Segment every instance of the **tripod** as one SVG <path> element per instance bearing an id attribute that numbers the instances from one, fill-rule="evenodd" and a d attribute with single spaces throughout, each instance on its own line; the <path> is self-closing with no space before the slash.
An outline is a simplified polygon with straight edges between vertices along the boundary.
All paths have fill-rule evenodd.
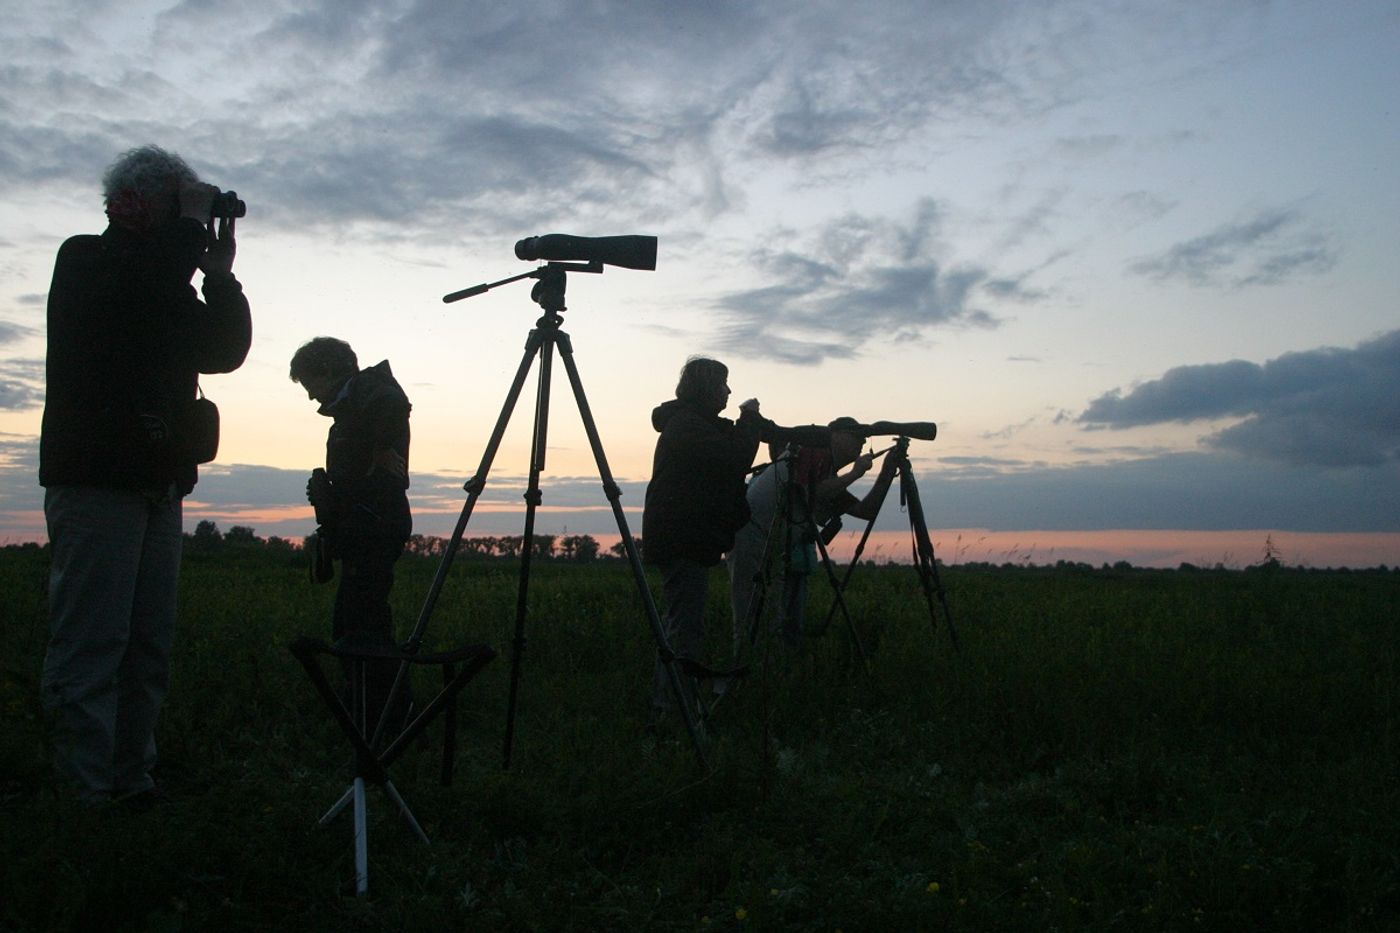
<path id="1" fill-rule="evenodd" d="M 800 503 L 801 519 L 794 520 L 792 495 L 795 481 L 792 476 L 795 450 L 790 446 L 752 480 L 750 488 L 761 490 L 757 502 L 751 495 L 750 503 L 755 512 L 753 524 L 762 528 L 761 513 L 771 507 L 763 534 L 759 558 L 744 561 L 736 555 L 732 583 L 734 591 L 733 609 L 736 625 L 736 655 L 742 636 L 751 644 L 756 644 L 767 601 L 767 593 L 772 577 L 773 550 L 776 545 L 782 548 L 781 598 L 783 614 L 795 613 L 800 619 L 801 609 L 790 604 L 789 580 L 793 580 L 792 560 L 797 533 L 811 538 L 815 543 L 824 570 L 835 594 L 836 604 L 842 611 L 857 654 L 863 665 L 868 663 L 863 644 L 849 614 L 824 541 L 815 524 L 813 502 Z M 753 534 L 749 528 L 740 534 Z M 766 490 L 760 484 L 770 485 Z"/>
<path id="2" fill-rule="evenodd" d="M 933 548 L 913 471 L 908 455 L 909 436 L 900 436 L 892 446 L 886 450 L 886 456 L 895 457 L 900 486 L 900 501 L 909 518 L 913 561 L 928 610 L 932 628 L 937 631 L 937 616 L 934 604 L 935 597 L 941 606 L 953 648 L 959 650 L 959 642 L 950 606 L 939 576 Z M 878 507 L 875 516 L 870 519 L 858 543 L 852 558 L 840 580 L 837 584 L 824 548 L 822 552 L 823 560 L 834 583 L 835 598 L 827 614 L 824 626 L 828 625 L 838 606 L 850 624 L 850 618 L 842 596 L 859 561 L 878 515 Z"/>
<path id="3" fill-rule="evenodd" d="M 503 759 L 505 769 L 510 767 L 522 658 L 526 644 L 525 630 L 536 511 L 542 500 L 539 477 L 545 466 L 552 370 L 555 350 L 564 365 L 606 494 L 671 688 L 702 767 L 709 767 L 694 717 L 686 702 L 677 670 L 678 660 L 671 650 L 645 576 L 641 560 L 620 503 L 621 491 L 612 476 L 580 378 L 568 334 L 561 330 L 568 271 L 602 273 L 604 263 L 596 260 L 585 263 L 551 262 L 532 271 L 443 296 L 445 303 L 480 294 L 495 287 L 528 278 L 537 279 L 530 296 L 545 311 L 528 335 L 524 353 L 475 475 L 463 485 L 468 495 L 423 606 L 409 649 L 415 649 L 432 613 L 476 502 L 486 486 L 486 479 L 535 357 L 540 359 L 528 484 L 525 494 L 526 511 L 520 560 Z"/>

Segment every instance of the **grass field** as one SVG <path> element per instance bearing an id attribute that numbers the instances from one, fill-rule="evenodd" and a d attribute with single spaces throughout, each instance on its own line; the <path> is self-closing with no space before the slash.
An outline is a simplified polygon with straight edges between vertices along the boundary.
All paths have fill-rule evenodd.
<path id="1" fill-rule="evenodd" d="M 170 803 L 148 814 L 81 810 L 53 795 L 36 692 L 44 644 L 46 555 L 36 548 L 0 550 L 3 674 L 0 690 L 0 928 L 17 930 L 428 929 L 695 930 L 1400 929 L 1400 731 L 1397 727 L 1400 573 L 944 568 L 963 647 L 953 653 L 945 630 L 933 633 L 911 568 L 859 569 L 849 599 L 872 662 L 863 670 L 837 625 L 798 657 L 772 653 L 716 718 L 704 773 L 685 736 L 647 733 L 652 643 L 625 563 L 536 564 L 512 769 L 500 767 L 516 584 L 514 564 L 459 561 L 434 619 L 430 647 L 484 640 L 502 653 L 462 694 L 462 736 L 455 785 L 438 786 L 438 729 L 394 767 L 395 780 L 433 840 L 416 843 L 377 791 L 371 791 L 370 897 L 341 895 L 352 874 L 349 816 L 323 829 L 315 821 L 346 786 L 348 752 L 286 646 L 298 634 L 325 635 L 332 588 L 310 586 L 294 557 L 255 551 L 186 560 L 173 686 L 159 734 Z M 402 635 L 410 628 L 436 565 L 421 559 L 402 562 L 395 597 Z M 727 594 L 717 571 L 711 601 L 716 658 L 722 656 Z M 825 585 L 814 585 L 813 606 L 825 608 Z"/>

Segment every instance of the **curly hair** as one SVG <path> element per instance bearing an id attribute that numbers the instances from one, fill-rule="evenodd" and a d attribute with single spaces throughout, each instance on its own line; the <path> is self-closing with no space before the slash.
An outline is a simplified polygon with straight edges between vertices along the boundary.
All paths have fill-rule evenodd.
<path id="1" fill-rule="evenodd" d="M 295 352 L 290 364 L 290 379 L 300 384 L 306 376 L 347 376 L 358 372 L 358 363 L 356 355 L 348 343 L 333 337 L 321 336 L 308 341 Z"/>
<path id="2" fill-rule="evenodd" d="M 103 177 L 103 190 L 104 200 L 110 203 L 124 193 L 133 192 L 146 199 L 163 192 L 172 178 L 181 181 L 198 182 L 198 176 L 181 157 L 154 145 L 147 145 L 129 150 L 118 157 L 108 168 Z"/>

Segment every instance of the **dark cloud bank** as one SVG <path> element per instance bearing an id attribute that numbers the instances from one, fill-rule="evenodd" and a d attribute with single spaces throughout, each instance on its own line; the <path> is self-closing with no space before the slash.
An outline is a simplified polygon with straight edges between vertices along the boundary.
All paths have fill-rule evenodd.
<path id="1" fill-rule="evenodd" d="M 1400 333 L 1398 329 L 1350 349 L 1328 348 L 1285 354 L 1261 365 L 1240 360 L 1174 368 L 1159 379 L 1136 386 L 1125 394 L 1117 389 L 1093 400 L 1078 420 L 1086 426 L 1112 429 L 1171 422 L 1189 422 L 1216 419 L 1241 419 L 1205 438 L 1208 447 L 1266 461 L 1312 467 L 1358 467 L 1392 465 L 1400 458 Z"/>

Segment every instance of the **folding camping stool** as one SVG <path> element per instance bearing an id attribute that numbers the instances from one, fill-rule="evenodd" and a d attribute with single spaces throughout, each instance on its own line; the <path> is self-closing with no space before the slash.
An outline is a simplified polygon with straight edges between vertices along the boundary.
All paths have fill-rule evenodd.
<path id="1" fill-rule="evenodd" d="M 476 644 L 434 654 L 409 653 L 394 647 L 360 649 L 331 644 L 304 636 L 289 646 L 354 749 L 354 779 L 349 789 L 318 822 L 325 826 L 353 802 L 356 893 L 365 894 L 368 890 L 368 854 L 366 800 L 366 782 L 381 786 L 417 838 L 426 844 L 430 841 L 388 776 L 387 770 L 438 715 L 446 713 L 442 771 L 442 784 L 451 783 L 455 743 L 457 694 L 497 653 L 486 645 Z M 406 686 L 408 668 L 412 665 L 442 667 L 444 685 L 440 692 L 394 736 L 374 735 L 381 731 L 365 714 L 366 671 L 372 662 L 397 661 L 401 667 L 394 687 Z M 351 684 L 351 708 L 348 708 L 327 677 L 319 657 L 324 654 L 338 659 L 349 669 Z M 387 718 L 400 691 L 394 688 L 382 714 Z"/>
<path id="2" fill-rule="evenodd" d="M 732 694 L 749 673 L 748 665 L 722 670 L 712 669 L 693 659 L 676 656 L 675 661 L 681 673 L 690 679 L 689 685 L 691 694 L 689 702 L 693 704 L 693 711 L 698 725 L 702 731 L 707 728 L 719 703 L 724 697 Z"/>

